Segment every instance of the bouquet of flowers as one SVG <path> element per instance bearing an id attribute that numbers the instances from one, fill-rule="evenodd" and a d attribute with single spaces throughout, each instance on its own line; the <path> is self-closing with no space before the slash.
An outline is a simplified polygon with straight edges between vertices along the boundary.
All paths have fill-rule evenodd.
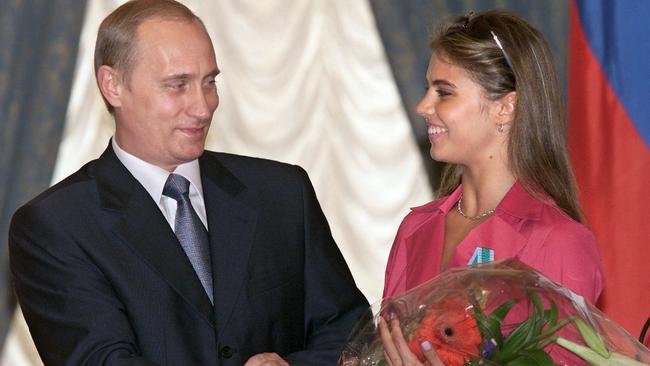
<path id="1" fill-rule="evenodd" d="M 397 319 L 410 350 L 426 365 L 425 358 L 419 344 L 428 340 L 445 366 L 467 366 L 572 365 L 619 365 L 650 366 L 650 351 L 583 298 L 550 280 L 515 258 L 480 265 L 450 270 L 400 296 L 384 300 L 378 313 L 373 319 L 362 321 L 356 326 L 338 362 L 339 366 L 389 365 L 384 359 L 384 348 L 377 329 L 378 319 Z"/>

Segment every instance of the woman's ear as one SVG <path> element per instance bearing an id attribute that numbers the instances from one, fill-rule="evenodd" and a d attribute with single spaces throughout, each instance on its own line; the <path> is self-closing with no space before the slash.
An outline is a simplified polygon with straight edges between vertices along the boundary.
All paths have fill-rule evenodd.
<path id="1" fill-rule="evenodd" d="M 496 105 L 496 117 L 494 121 L 496 125 L 496 130 L 498 134 L 507 134 L 512 125 L 514 118 L 515 109 L 516 105 L 516 92 L 513 91 L 509 93 L 501 98 L 495 101 Z"/>
<path id="2" fill-rule="evenodd" d="M 122 90 L 121 76 L 119 74 L 116 69 L 106 65 L 101 65 L 97 71 L 97 82 L 101 93 L 108 103 L 114 107 L 118 107 L 121 106 L 121 100 L 120 98 Z"/>
<path id="3" fill-rule="evenodd" d="M 502 123 L 511 123 L 514 118 L 514 114 L 517 100 L 516 92 L 513 91 L 502 97 L 499 101 L 499 115 L 502 119 Z"/>

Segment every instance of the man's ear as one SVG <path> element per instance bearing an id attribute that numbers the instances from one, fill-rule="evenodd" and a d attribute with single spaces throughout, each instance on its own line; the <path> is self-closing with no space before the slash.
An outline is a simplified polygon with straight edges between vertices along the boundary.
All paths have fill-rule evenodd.
<path id="1" fill-rule="evenodd" d="M 121 107 L 121 96 L 123 88 L 121 76 L 116 69 L 106 65 L 101 65 L 97 71 L 97 81 L 99 89 L 103 96 L 108 102 L 108 103 L 114 107 Z"/>

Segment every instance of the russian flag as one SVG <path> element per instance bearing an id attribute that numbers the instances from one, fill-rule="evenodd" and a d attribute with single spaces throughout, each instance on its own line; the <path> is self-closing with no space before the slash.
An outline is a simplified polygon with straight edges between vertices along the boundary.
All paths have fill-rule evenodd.
<path id="1" fill-rule="evenodd" d="M 650 13 L 650 0 L 611 1 L 573 0 L 570 11 L 569 68 L 569 143 L 571 156 L 581 193 L 581 200 L 588 223 L 598 239 L 604 263 L 606 282 L 605 290 L 598 305 L 610 318 L 623 326 L 633 335 L 638 335 L 650 312 L 650 79 L 650 41 L 648 24 Z"/>

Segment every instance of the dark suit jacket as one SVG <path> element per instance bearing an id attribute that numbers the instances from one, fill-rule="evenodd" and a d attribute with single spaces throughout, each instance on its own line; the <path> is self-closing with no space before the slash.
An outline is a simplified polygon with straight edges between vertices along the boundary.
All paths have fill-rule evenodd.
<path id="1" fill-rule="evenodd" d="M 271 161 L 206 151 L 199 160 L 208 222 L 213 270 L 215 303 L 213 307 L 175 236 L 156 204 L 145 190 L 119 161 L 109 146 L 102 156 L 20 208 L 13 217 L 9 237 L 11 267 L 16 293 L 39 352 L 46 365 L 242 365 L 250 356 L 262 352 L 277 352 L 293 365 L 334 365 L 351 328 L 369 306 L 358 289 L 334 241 L 306 173 L 298 167 Z"/>

